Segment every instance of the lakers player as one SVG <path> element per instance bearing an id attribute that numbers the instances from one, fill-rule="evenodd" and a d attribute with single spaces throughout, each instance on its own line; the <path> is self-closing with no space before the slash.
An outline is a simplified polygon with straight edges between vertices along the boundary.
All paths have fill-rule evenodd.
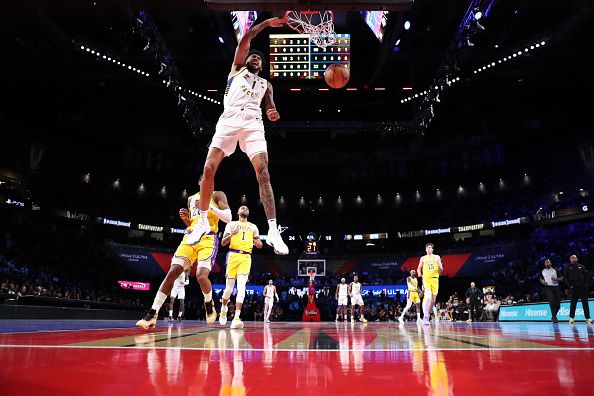
<path id="1" fill-rule="evenodd" d="M 434 245 L 431 242 L 425 245 L 426 255 L 422 256 L 420 260 L 417 272 L 423 279 L 424 296 L 423 303 L 423 323 L 427 325 L 430 324 L 430 314 L 435 304 L 439 286 L 439 277 L 443 270 L 443 266 L 440 256 L 433 254 Z"/>
<path id="2" fill-rule="evenodd" d="M 177 320 L 181 322 L 183 320 L 183 316 L 185 303 L 185 288 L 189 283 L 189 278 L 191 269 L 187 268 L 175 281 L 171 294 L 170 298 L 169 311 L 169 315 L 167 319 L 169 322 L 173 321 L 173 317 L 174 303 L 176 298 L 180 299 L 179 300 L 179 305 L 178 316 Z"/>
<path id="3" fill-rule="evenodd" d="M 274 284 L 272 279 L 270 279 L 267 286 L 265 286 L 264 291 L 265 302 L 264 307 L 264 323 L 270 323 L 269 317 L 271 313 L 275 297 L 278 304 L 279 298 Z"/>
<path id="4" fill-rule="evenodd" d="M 251 254 L 254 245 L 259 249 L 263 246 L 257 226 L 248 221 L 249 211 L 248 206 L 241 206 L 238 210 L 239 221 L 232 221 L 226 226 L 221 244 L 223 246 L 229 245 L 229 251 L 227 255 L 226 266 L 226 286 L 224 291 L 219 323 L 224 326 L 227 321 L 228 303 L 237 279 L 236 311 L 231 325 L 231 329 L 240 329 L 244 327 L 240 317 L 241 310 L 246 292 L 246 287 L 251 267 Z"/>
<path id="5" fill-rule="evenodd" d="M 367 322 L 364 316 L 364 304 L 361 292 L 362 290 L 362 285 L 358 281 L 358 277 L 356 274 L 353 278 L 353 282 L 349 285 L 348 292 L 351 298 L 351 322 L 355 322 L 354 317 L 355 306 L 359 304 L 360 310 L 360 316 L 359 321 L 363 322 Z"/>
<path id="6" fill-rule="evenodd" d="M 416 313 L 417 317 L 417 321 L 420 321 L 420 292 L 415 270 L 411 270 L 410 276 L 407 279 L 408 297 L 406 306 L 398 319 L 399 323 L 404 323 L 403 317 L 409 310 L 412 306 L 412 304 L 415 304 Z"/>
<path id="7" fill-rule="evenodd" d="M 338 305 L 336 317 L 335 321 L 338 322 L 340 316 L 345 322 L 347 319 L 348 291 L 348 286 L 346 282 L 345 278 L 341 278 L 341 283 L 336 287 L 335 297 L 338 301 Z"/>
<path id="8" fill-rule="evenodd" d="M 267 27 L 281 27 L 287 20 L 279 18 L 271 18 L 251 28 L 239 42 L 228 79 L 224 97 L 224 110 L 218 121 L 204 166 L 204 180 L 201 190 L 202 203 L 198 227 L 194 228 L 188 240 L 189 245 L 197 243 L 204 234 L 208 233 L 207 215 L 208 207 L 206 200 L 213 191 L 215 174 L 222 160 L 234 152 L 238 143 L 241 150 L 246 153 L 254 168 L 259 186 L 260 198 L 263 204 L 269 227 L 266 243 L 272 247 L 276 254 L 284 255 L 288 254 L 288 248 L 282 239 L 276 220 L 276 207 L 268 169 L 268 156 L 260 105 L 263 101 L 269 121 L 277 121 L 280 117 L 274 103 L 272 84 L 257 74 L 262 70 L 264 59 L 260 52 L 250 49 L 251 40 Z"/>
<path id="9" fill-rule="evenodd" d="M 207 323 L 213 323 L 216 319 L 217 314 L 212 299 L 212 286 L 208 277 L 217 254 L 218 244 L 218 223 L 220 219 L 227 223 L 232 219 L 226 195 L 220 191 L 215 191 L 209 199 L 208 223 L 210 228 L 208 234 L 203 237 L 199 244 L 190 245 L 186 242 L 190 233 L 197 223 L 199 218 L 200 193 L 192 195 L 188 200 L 189 211 L 181 208 L 179 214 L 187 227 L 186 232 L 171 261 L 171 266 L 156 295 L 152 306 L 146 313 L 143 319 L 139 320 L 135 325 L 142 328 L 148 329 L 156 326 L 158 312 L 172 289 L 175 280 L 181 275 L 183 271 L 189 269 L 197 261 L 196 277 L 204 296 Z"/>

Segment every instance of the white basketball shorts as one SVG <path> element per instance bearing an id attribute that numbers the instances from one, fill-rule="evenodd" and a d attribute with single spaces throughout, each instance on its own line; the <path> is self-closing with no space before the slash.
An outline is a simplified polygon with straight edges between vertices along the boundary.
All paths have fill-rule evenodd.
<path id="1" fill-rule="evenodd" d="M 358 305 L 363 306 L 364 304 L 362 297 L 360 294 L 353 294 L 351 297 L 351 304 L 354 305 Z"/>
<path id="2" fill-rule="evenodd" d="M 344 305 L 344 306 L 348 305 L 348 296 L 339 296 L 338 301 L 338 305 L 340 306 Z"/>
<path id="3" fill-rule="evenodd" d="M 229 156 L 235 152 L 238 143 L 242 151 L 247 154 L 250 160 L 256 155 L 263 152 L 267 152 L 267 144 L 265 139 L 264 126 L 261 117 L 250 116 L 239 114 L 235 112 L 228 113 L 226 111 L 220 118 L 216 126 L 216 131 L 209 146 L 218 148 L 224 152 L 225 156 Z"/>
<path id="4" fill-rule="evenodd" d="M 174 286 L 171 293 L 171 297 L 181 299 L 185 299 L 185 287 L 178 287 Z"/>

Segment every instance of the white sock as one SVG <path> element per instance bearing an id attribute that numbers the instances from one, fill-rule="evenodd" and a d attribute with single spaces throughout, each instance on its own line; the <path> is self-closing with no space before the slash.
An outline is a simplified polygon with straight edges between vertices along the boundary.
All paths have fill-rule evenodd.
<path id="1" fill-rule="evenodd" d="M 418 312 L 416 313 L 417 319 L 420 319 L 420 312 Z"/>
<path id="2" fill-rule="evenodd" d="M 159 290 L 156 294 L 154 301 L 151 308 L 158 312 L 167 298 L 167 295 L 163 293 L 160 291 Z"/>
<path id="3" fill-rule="evenodd" d="M 183 315 L 183 311 L 179 311 L 178 316 L 178 317 L 182 317 Z"/>
<path id="4" fill-rule="evenodd" d="M 438 316 L 437 309 L 435 306 L 432 308 L 435 318 L 437 319 Z"/>
<path id="5" fill-rule="evenodd" d="M 228 312 L 228 306 L 223 304 L 221 308 L 221 312 Z"/>
<path id="6" fill-rule="evenodd" d="M 205 299 L 205 303 L 207 303 L 211 301 L 212 301 L 212 289 L 210 292 L 206 293 L 203 292 L 204 298 Z"/>
<path id="7" fill-rule="evenodd" d="M 236 310 L 235 313 L 235 318 L 240 319 L 240 312 L 241 312 L 240 310 Z"/>
<path id="8" fill-rule="evenodd" d="M 169 317 L 172 317 L 173 315 L 173 310 L 169 310 Z"/>
<path id="9" fill-rule="evenodd" d="M 277 230 L 277 227 L 276 218 L 274 219 L 270 219 L 268 220 L 269 228 L 272 229 Z"/>
<path id="10" fill-rule="evenodd" d="M 208 223 L 208 220 L 207 216 L 208 214 L 208 210 L 204 211 L 200 210 L 200 214 L 199 219 L 201 222 Z"/>

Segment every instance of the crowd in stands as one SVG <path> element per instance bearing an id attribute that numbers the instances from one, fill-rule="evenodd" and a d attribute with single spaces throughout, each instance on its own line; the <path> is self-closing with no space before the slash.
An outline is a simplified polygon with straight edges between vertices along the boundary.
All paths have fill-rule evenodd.
<path id="1" fill-rule="evenodd" d="M 90 233 L 79 227 L 66 227 L 48 223 L 29 222 L 25 224 L 9 221 L 0 223 L 0 292 L 9 298 L 13 297 L 35 296 L 117 303 L 125 305 L 140 306 L 142 301 L 119 289 L 115 280 L 122 272 L 122 266 L 104 253 L 101 242 L 94 239 Z"/>
<path id="2" fill-rule="evenodd" d="M 127 279 L 126 268 L 107 252 L 104 240 L 84 226 L 28 221 L 16 216 L 0 223 L 0 294 L 16 297 L 36 296 L 118 303 L 137 307 L 146 306 L 152 295 L 123 290 L 117 285 L 117 279 Z M 555 268 L 562 272 L 570 254 L 577 254 L 581 262 L 591 269 L 594 256 L 594 221 L 590 220 L 565 225 L 532 228 L 523 239 L 515 237 L 512 242 L 515 247 L 508 257 L 507 262 L 482 279 L 476 279 L 478 288 L 490 287 L 490 292 L 484 293 L 480 303 L 480 312 L 473 312 L 473 320 L 496 320 L 499 305 L 546 300 L 539 279 L 545 257 L 551 259 Z M 271 320 L 300 320 L 308 298 L 302 290 L 306 287 L 306 278 L 291 274 L 251 273 L 250 284 L 264 285 L 272 278 L 279 291 L 280 303 L 275 305 Z M 406 302 L 405 295 L 390 296 L 365 296 L 365 317 L 371 321 L 396 321 Z M 343 273 L 316 278 L 316 302 L 323 320 L 334 320 L 337 307 L 334 291 Z M 469 320 L 471 307 L 464 294 L 438 297 L 440 319 L 447 320 Z M 407 275 L 396 269 L 389 273 L 366 273 L 361 279 L 364 285 L 401 284 Z M 263 297 L 256 295 L 247 296 L 243 310 L 245 319 L 260 320 L 263 314 Z M 202 310 L 201 293 L 189 293 L 187 300 L 188 319 L 198 317 L 188 313 Z M 224 273 L 212 273 L 212 283 L 224 283 Z M 416 314 L 413 307 L 404 318 L 415 320 Z"/>

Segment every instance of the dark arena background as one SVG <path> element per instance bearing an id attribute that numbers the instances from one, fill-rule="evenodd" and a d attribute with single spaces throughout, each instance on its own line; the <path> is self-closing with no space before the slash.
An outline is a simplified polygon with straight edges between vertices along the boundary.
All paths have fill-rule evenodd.
<path id="1" fill-rule="evenodd" d="M 594 3 L 589 0 L 452 0 L 320 1 L 128 0 L 26 1 L 4 3 L 0 15 L 0 363 L 0 392 L 4 395 L 451 395 L 589 395 L 594 386 L 594 330 L 590 317 L 594 259 L 594 129 L 593 125 Z M 237 69 L 231 70 L 238 41 L 262 52 L 260 77 L 273 84 L 274 104 L 264 80 L 263 121 L 270 165 L 253 166 L 240 148 L 222 161 L 214 177 L 214 189 L 225 193 L 234 222 L 242 205 L 250 209 L 249 221 L 258 227 L 263 247 L 239 247 L 239 234 L 232 234 L 230 251 L 223 221 L 195 246 L 187 242 L 202 221 L 193 202 L 201 175 L 213 179 L 205 160 L 221 114 L 261 99 L 252 69 L 259 57 L 235 75 L 246 59 L 239 50 Z M 314 33 L 298 32 L 288 26 L 257 28 L 292 9 L 296 18 L 326 17 L 332 44 L 317 46 Z M 236 288 L 228 287 L 231 256 L 250 274 L 245 289 L 238 271 Z M 331 65 L 350 79 L 343 88 L 334 76 L 326 82 L 324 71 Z M 266 219 L 272 202 L 276 205 L 277 228 Z M 190 264 L 186 285 L 171 282 Z M 230 294 L 226 314 L 220 315 L 226 289 Z M 237 129 L 254 121 L 242 113 Z M 178 250 L 198 251 L 199 262 Z M 179 215 L 182 208 L 190 209 L 187 225 Z M 273 122 L 268 118 L 275 107 L 281 118 Z M 266 193 L 268 175 L 275 198 Z M 270 279 L 277 294 L 265 291 Z M 420 267 L 418 281 L 409 276 Z"/>

